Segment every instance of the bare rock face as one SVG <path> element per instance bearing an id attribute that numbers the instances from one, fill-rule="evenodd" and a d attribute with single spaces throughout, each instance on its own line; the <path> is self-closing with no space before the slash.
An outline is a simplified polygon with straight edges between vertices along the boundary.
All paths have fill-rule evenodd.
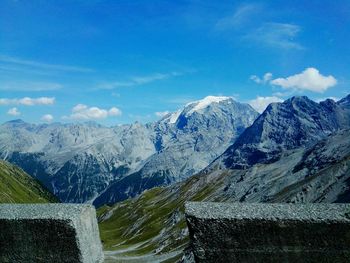
<path id="1" fill-rule="evenodd" d="M 350 128 L 350 109 L 347 97 L 337 103 L 329 99 L 323 102 L 317 103 L 305 97 L 293 97 L 281 103 L 272 103 L 267 108 L 255 121 L 251 126 L 246 129 L 214 164 L 223 163 L 226 168 L 239 169 L 246 168 L 258 163 L 270 163 L 274 162 L 280 158 L 283 151 L 302 147 L 307 147 L 337 131 Z"/>
<path id="2" fill-rule="evenodd" d="M 350 204 L 307 204 L 303 205 L 287 204 L 260 204 L 238 203 L 198 203 L 188 202 L 186 206 L 186 215 L 191 241 L 191 245 L 196 262 L 350 262 Z"/>
<path id="3" fill-rule="evenodd" d="M 59 262 L 82 263 L 99 263 L 103 262 L 103 253 L 97 223 L 95 210 L 93 206 L 87 205 L 57 204 L 33 204 L 29 205 L 9 204 L 4 204 L 0 206 L 0 262 Z"/>

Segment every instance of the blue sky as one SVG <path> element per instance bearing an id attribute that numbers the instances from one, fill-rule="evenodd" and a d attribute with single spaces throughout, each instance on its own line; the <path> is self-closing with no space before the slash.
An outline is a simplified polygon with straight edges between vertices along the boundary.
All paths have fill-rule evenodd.
<path id="1" fill-rule="evenodd" d="M 197 100 L 209 95 L 233 96 L 239 101 L 248 102 L 261 111 L 270 101 L 280 101 L 294 95 L 306 95 L 316 100 L 332 97 L 341 98 L 350 92 L 350 1 L 198 1 L 165 1 L 104 1 L 92 0 L 48 1 L 0 0 L 0 122 L 18 118 L 31 122 L 69 122 L 93 120 L 106 125 L 113 125 L 138 121 L 147 122 L 159 119 L 162 113 L 176 110 L 190 101 Z"/>

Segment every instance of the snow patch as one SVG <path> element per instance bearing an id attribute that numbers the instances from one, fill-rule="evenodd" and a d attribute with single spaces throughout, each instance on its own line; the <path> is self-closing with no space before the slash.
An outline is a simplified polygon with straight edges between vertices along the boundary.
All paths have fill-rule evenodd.
<path id="1" fill-rule="evenodd" d="M 171 114 L 169 118 L 169 123 L 173 124 L 176 123 L 176 122 L 182 111 L 182 110 L 183 109 L 179 110 Z"/>
<path id="2" fill-rule="evenodd" d="M 192 114 L 192 113 L 197 111 L 197 112 L 206 108 L 213 103 L 218 103 L 222 101 L 230 99 L 230 97 L 220 96 L 208 96 L 203 99 L 195 102 L 193 102 L 187 105 L 192 105 L 196 104 L 188 113 L 188 114 Z"/>
<path id="3" fill-rule="evenodd" d="M 191 102 L 187 104 L 186 104 L 184 108 L 177 111 L 171 114 L 167 119 L 170 124 L 172 124 L 176 123 L 176 122 L 183 111 L 183 110 L 189 106 L 190 106 L 194 107 L 186 113 L 186 115 L 190 115 L 195 112 L 197 112 L 206 108 L 213 103 L 218 103 L 222 101 L 231 99 L 230 97 L 220 96 L 208 96 L 204 98 L 204 99 L 196 101 Z"/>

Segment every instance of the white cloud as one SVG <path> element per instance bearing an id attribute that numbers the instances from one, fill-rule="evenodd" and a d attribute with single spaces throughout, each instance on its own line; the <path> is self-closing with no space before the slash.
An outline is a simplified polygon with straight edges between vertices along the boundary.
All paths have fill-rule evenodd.
<path id="1" fill-rule="evenodd" d="M 264 82 L 266 82 L 272 79 L 272 73 L 268 72 L 269 73 L 265 73 L 263 78 Z"/>
<path id="2" fill-rule="evenodd" d="M 158 117 L 163 117 L 170 113 L 169 111 L 164 111 L 162 112 L 155 112 L 155 115 Z"/>
<path id="3" fill-rule="evenodd" d="M 230 16 L 225 17 L 221 19 L 216 23 L 215 28 L 219 30 L 224 30 L 233 28 L 237 28 L 249 21 L 252 16 L 262 10 L 262 6 L 258 4 L 254 4 L 250 3 L 251 4 L 244 4 L 238 7 L 232 15 Z"/>
<path id="4" fill-rule="evenodd" d="M 259 96 L 255 99 L 251 100 L 248 102 L 254 109 L 260 113 L 262 113 L 270 103 L 277 102 L 282 102 L 284 101 L 280 98 L 275 96 L 267 97 L 263 97 Z"/>
<path id="5" fill-rule="evenodd" d="M 182 73 L 178 72 L 171 72 L 169 73 L 157 73 L 147 76 L 139 76 L 133 77 L 126 81 L 116 81 L 107 83 L 103 83 L 99 85 L 98 84 L 98 89 L 114 89 L 122 87 L 129 87 L 142 85 L 154 82 L 156 81 L 168 79 L 174 77 L 183 75 Z"/>
<path id="6" fill-rule="evenodd" d="M 262 78 L 261 78 L 255 75 L 251 75 L 250 78 L 252 80 L 258 84 L 265 84 L 272 79 L 272 73 L 268 72 L 267 73 L 266 72 Z"/>
<path id="7" fill-rule="evenodd" d="M 122 114 L 121 110 L 115 107 L 111 107 L 113 108 L 110 108 L 108 112 L 109 116 L 118 116 L 122 115 Z"/>
<path id="8" fill-rule="evenodd" d="M 63 117 L 66 118 L 76 120 L 91 120 L 104 119 L 110 116 L 119 116 L 122 114 L 121 110 L 115 107 L 110 108 L 109 110 L 96 107 L 89 107 L 83 104 L 79 104 L 72 108 L 72 114 L 68 117 Z"/>
<path id="9" fill-rule="evenodd" d="M 262 44 L 271 47 L 285 49 L 304 49 L 304 47 L 295 40 L 301 30 L 300 26 L 292 24 L 278 23 L 265 23 L 255 30 L 252 31 L 243 37 L 243 39 L 250 40 L 255 42 L 260 45 Z"/>
<path id="10" fill-rule="evenodd" d="M 7 113 L 8 114 L 13 116 L 17 116 L 21 115 L 21 111 L 20 113 L 16 107 L 12 107 L 14 108 L 9 109 Z"/>
<path id="11" fill-rule="evenodd" d="M 26 97 L 22 98 L 16 98 L 12 99 L 4 98 L 0 98 L 0 105 L 23 105 L 27 106 L 42 105 L 50 105 L 54 104 L 55 100 L 55 98 L 53 97 L 43 97 L 35 98 Z"/>
<path id="12" fill-rule="evenodd" d="M 250 81 L 251 80 L 259 84 L 260 84 L 262 80 L 256 75 L 251 75 L 250 77 Z"/>
<path id="13" fill-rule="evenodd" d="M 42 116 L 41 119 L 41 120 L 45 122 L 49 122 L 53 121 L 54 117 L 50 114 L 46 114 Z"/>
<path id="14" fill-rule="evenodd" d="M 321 93 L 325 91 L 329 88 L 334 86 L 337 84 L 337 80 L 331 75 L 327 76 L 324 76 L 315 68 L 310 67 L 310 68 L 305 69 L 302 73 L 290 76 L 286 78 L 278 78 L 271 81 L 270 83 L 274 85 L 279 86 L 286 89 L 292 89 L 307 90 Z"/>

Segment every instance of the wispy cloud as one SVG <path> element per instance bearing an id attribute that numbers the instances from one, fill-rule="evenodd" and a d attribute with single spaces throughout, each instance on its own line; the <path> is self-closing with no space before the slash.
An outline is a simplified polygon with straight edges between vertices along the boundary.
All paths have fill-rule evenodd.
<path id="1" fill-rule="evenodd" d="M 50 64 L 37 61 L 23 59 L 21 58 L 3 55 L 0 55 L 0 62 L 12 65 L 23 66 L 40 69 L 45 70 L 63 71 L 68 72 L 90 73 L 94 71 L 93 69 L 83 67 L 67 65 L 55 64 Z"/>
<path id="2" fill-rule="evenodd" d="M 279 86 L 286 89 L 307 90 L 321 93 L 325 91 L 329 88 L 334 86 L 337 84 L 337 80 L 331 75 L 325 76 L 320 73 L 318 69 L 310 67 L 311 68 L 306 68 L 303 72 L 284 78 L 279 78 L 275 79 L 270 82 L 273 85 Z"/>
<path id="3" fill-rule="evenodd" d="M 53 97 L 43 97 L 35 98 L 25 97 L 23 98 L 16 98 L 12 99 L 6 98 L 0 98 L 0 106 L 3 105 L 22 105 L 26 106 L 45 105 L 50 105 L 54 104 L 55 100 L 55 98 Z"/>
<path id="4" fill-rule="evenodd" d="M 7 91 L 50 91 L 62 89 L 63 87 L 62 85 L 58 83 L 46 82 L 33 82 L 27 81 L 29 82 L 23 81 L 20 81 L 16 82 L 9 82 L 1 83 L 0 88 L 0 90 Z"/>
<path id="5" fill-rule="evenodd" d="M 281 23 L 274 23 L 268 22 L 270 23 L 265 23 L 261 26 L 245 35 L 242 39 L 253 41 L 258 44 L 262 44 L 266 46 L 277 48 L 286 49 L 294 49 L 301 50 L 305 48 L 301 44 L 297 42 L 296 38 L 301 31 L 301 27 L 297 25 L 293 24 Z"/>
<path id="6" fill-rule="evenodd" d="M 264 3 L 245 3 L 238 6 L 231 15 L 219 19 L 214 25 L 214 30 L 228 32 L 230 38 L 236 38 L 240 40 L 247 41 L 258 44 L 258 45 L 273 48 L 296 50 L 301 50 L 305 49 L 303 45 L 298 42 L 297 38 L 302 30 L 300 26 L 296 24 L 276 22 L 272 20 L 270 15 L 271 11 L 266 8 Z"/>
<path id="7" fill-rule="evenodd" d="M 240 6 L 234 11 L 232 15 L 219 19 L 216 24 L 215 27 L 217 30 L 221 30 L 234 29 L 238 28 L 247 22 L 252 16 L 261 11 L 262 11 L 262 6 L 259 4 L 250 3 L 248 4 L 244 4 Z"/>
<path id="8" fill-rule="evenodd" d="M 29 67 L 25 67 L 16 65 L 4 64 L 0 64 L 0 72 L 11 73 L 19 73 L 17 72 L 33 75 L 45 75 L 43 76 L 51 75 L 55 75 L 58 73 L 55 71 L 50 71 L 39 69 L 38 68 L 34 69 Z"/>
<path id="9" fill-rule="evenodd" d="M 7 114 L 13 116 L 17 116 L 21 115 L 21 112 L 15 107 L 12 108 L 7 111 Z"/>
<path id="10" fill-rule="evenodd" d="M 142 85 L 151 83 L 156 81 L 163 80 L 183 75 L 183 73 L 177 72 L 172 72 L 168 73 L 156 73 L 146 76 L 139 76 L 133 77 L 125 81 L 117 81 L 99 84 L 97 88 L 100 89 L 114 89 L 122 87 L 129 87 Z"/>
<path id="11" fill-rule="evenodd" d="M 72 112 L 70 116 L 63 116 L 63 119 L 80 120 L 93 120 L 104 119 L 108 117 L 117 116 L 123 115 L 122 114 L 121 110 L 115 107 L 113 107 L 109 109 L 103 109 L 96 107 L 88 107 L 87 105 L 81 104 L 77 104 L 74 108 L 73 106 Z"/>
<path id="12" fill-rule="evenodd" d="M 252 75 L 251 74 L 250 79 L 253 81 L 258 84 L 265 84 L 269 82 L 272 78 L 272 73 L 268 72 L 267 73 L 266 72 L 262 78 L 261 78 L 256 75 Z"/>

